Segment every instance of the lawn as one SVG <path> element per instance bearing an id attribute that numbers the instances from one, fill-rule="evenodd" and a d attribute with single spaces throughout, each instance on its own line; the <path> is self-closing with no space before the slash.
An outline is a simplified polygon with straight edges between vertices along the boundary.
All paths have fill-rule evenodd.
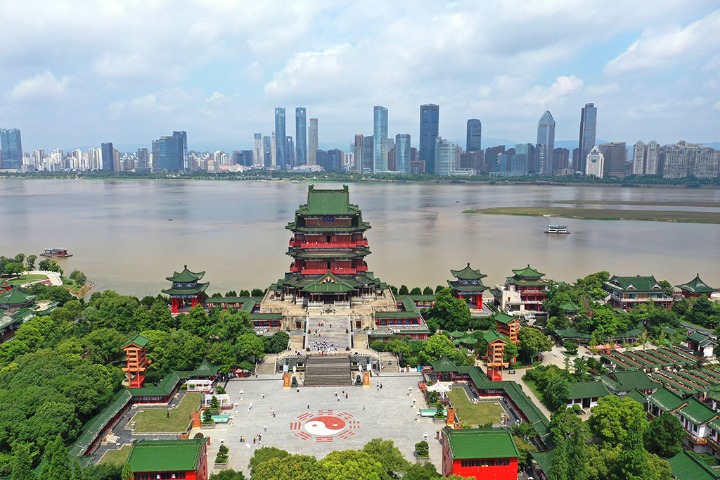
<path id="1" fill-rule="evenodd" d="M 455 409 L 458 418 L 464 426 L 471 426 L 482 425 L 488 423 L 499 424 L 501 414 L 505 412 L 502 407 L 495 401 L 483 401 L 473 404 L 468 397 L 464 389 L 460 388 L 455 388 L 447 393 L 452 405 Z"/>
<path id="2" fill-rule="evenodd" d="M 628 210 L 558 207 L 494 207 L 490 208 L 467 210 L 462 213 L 533 216 L 573 218 L 595 220 L 625 220 L 654 221 L 720 224 L 720 217 L 714 212 L 655 210 Z"/>
<path id="3" fill-rule="evenodd" d="M 101 464 L 105 464 L 124 465 L 130 453 L 131 445 L 124 445 L 123 447 L 117 450 L 109 450 L 104 454 L 99 463 Z"/>
<path id="4" fill-rule="evenodd" d="M 14 285 L 19 285 L 36 281 L 41 280 L 47 279 L 47 276 L 42 274 L 29 274 L 27 275 L 22 275 L 18 278 L 10 280 L 8 280 L 8 283 Z"/>
<path id="5" fill-rule="evenodd" d="M 201 393 L 186 393 L 179 405 L 171 410 L 169 416 L 166 408 L 162 407 L 158 408 L 143 406 L 139 407 L 140 410 L 133 419 L 136 425 L 135 432 L 141 433 L 164 432 L 180 433 L 185 431 L 191 420 L 191 413 L 199 407 L 201 399 Z"/>

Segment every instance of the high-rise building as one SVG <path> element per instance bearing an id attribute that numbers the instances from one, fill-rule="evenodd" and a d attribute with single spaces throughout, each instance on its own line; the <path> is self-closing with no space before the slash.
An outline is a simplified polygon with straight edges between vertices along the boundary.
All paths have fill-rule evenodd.
<path id="1" fill-rule="evenodd" d="M 263 140 L 262 133 L 254 133 L 253 138 L 253 165 L 263 165 L 264 163 L 263 144 Z"/>
<path id="2" fill-rule="evenodd" d="M 426 104 L 420 106 L 420 122 L 419 161 L 425 161 L 425 168 L 427 173 L 432 174 L 436 174 L 436 164 L 435 153 L 436 155 L 435 141 L 439 134 L 439 106 L 434 104 Z"/>
<path id="3" fill-rule="evenodd" d="M 296 165 L 295 158 L 295 148 L 294 141 L 292 136 L 287 136 L 285 142 L 285 157 L 286 161 L 287 169 L 291 169 Z"/>
<path id="4" fill-rule="evenodd" d="M 604 174 L 604 155 L 602 154 L 597 146 L 593 146 L 593 147 L 586 157 L 585 161 L 586 169 L 584 173 L 588 176 L 594 176 L 598 178 L 603 178 Z"/>
<path id="5" fill-rule="evenodd" d="M 317 153 L 319 146 L 319 141 L 318 118 L 310 118 L 309 122 L 308 141 L 309 139 L 308 152 L 308 165 L 317 165 Z"/>
<path id="6" fill-rule="evenodd" d="M 554 145 L 555 127 L 555 123 L 554 119 L 549 111 L 545 111 L 538 123 L 537 134 L 537 155 L 538 161 L 535 166 L 535 173 L 542 175 L 550 175 L 552 172 Z"/>
<path id="7" fill-rule="evenodd" d="M 437 136 L 434 142 L 435 144 L 435 153 L 434 157 L 436 162 L 435 175 L 448 176 L 457 169 L 455 167 L 456 161 L 456 145 L 449 141 Z"/>
<path id="8" fill-rule="evenodd" d="M 635 143 L 633 150 L 633 175 L 644 175 L 645 173 L 646 147 L 645 143 L 640 140 Z"/>
<path id="9" fill-rule="evenodd" d="M 273 164 L 273 144 L 271 136 L 263 136 L 262 141 L 262 147 L 263 145 L 262 154 L 262 160 L 261 164 L 266 168 L 270 168 Z"/>
<path id="10" fill-rule="evenodd" d="M 363 139 L 363 148 L 361 160 L 361 173 L 373 173 L 373 160 L 374 144 L 374 140 L 373 136 L 365 136 Z"/>
<path id="11" fill-rule="evenodd" d="M 387 172 L 387 158 L 388 112 L 387 108 L 380 106 L 374 106 L 373 138 L 374 142 L 373 151 L 373 172 Z"/>
<path id="12" fill-rule="evenodd" d="M 466 145 L 466 152 L 482 151 L 481 143 L 482 125 L 480 119 L 468 119 L 467 122 Z"/>
<path id="13" fill-rule="evenodd" d="M 136 153 L 136 169 L 146 169 L 150 167 L 150 156 L 149 152 L 147 148 L 139 148 Z"/>
<path id="14" fill-rule="evenodd" d="M 404 173 L 409 173 L 410 169 L 411 153 L 411 138 L 410 134 L 397 134 L 395 138 L 395 170 Z"/>
<path id="15" fill-rule="evenodd" d="M 595 145 L 596 139 L 596 125 L 597 109 L 593 103 L 588 103 L 581 109 L 581 115 L 578 150 L 578 156 L 579 164 L 572 167 L 577 171 L 586 172 L 585 164 L 588 154 Z"/>
<path id="16" fill-rule="evenodd" d="M 107 171 L 114 171 L 114 150 L 112 142 L 101 143 L 102 166 L 102 170 Z"/>
<path id="17" fill-rule="evenodd" d="M 285 108 L 281 107 L 277 107 L 275 110 L 275 163 L 279 169 L 286 169 L 289 167 L 286 163 L 285 151 L 286 133 L 286 123 Z"/>
<path id="18" fill-rule="evenodd" d="M 646 145 L 645 166 L 645 175 L 659 175 L 659 154 L 660 148 L 657 142 L 652 140 Z"/>
<path id="19" fill-rule="evenodd" d="M 530 156 L 533 152 L 533 144 L 516 144 L 513 155 L 509 160 L 509 176 L 523 176 L 527 175 L 530 162 Z"/>
<path id="20" fill-rule="evenodd" d="M 625 176 L 625 164 L 627 160 L 627 150 L 625 142 L 612 142 L 608 144 L 604 144 L 599 146 L 601 152 L 604 158 L 604 165 L 603 176 L 621 178 Z"/>
<path id="21" fill-rule="evenodd" d="M 22 159 L 23 155 L 22 150 L 21 133 L 19 129 L 0 129 L 0 157 L 1 161 L 0 168 L 7 169 L 18 169 L 22 167 Z"/>
<path id="22" fill-rule="evenodd" d="M 569 160 L 570 158 L 570 151 L 566 148 L 555 148 L 553 152 L 554 165 L 553 166 L 552 174 L 556 175 L 566 171 L 570 166 Z"/>
<path id="23" fill-rule="evenodd" d="M 354 162 L 354 169 L 357 171 L 362 172 L 362 159 L 364 138 L 363 134 L 355 134 L 354 142 L 353 146 Z"/>
<path id="24" fill-rule="evenodd" d="M 306 109 L 305 107 L 296 107 L 296 120 L 295 124 L 296 128 L 296 137 L 295 135 L 296 144 L 295 165 L 304 165 L 308 164 L 307 157 L 307 149 L 308 151 L 307 138 Z"/>
<path id="25" fill-rule="evenodd" d="M 159 139 L 152 142 L 153 170 L 160 171 L 186 171 L 188 167 L 187 135 L 185 131 L 174 131 L 172 136 L 164 136 Z M 103 167 L 105 170 L 105 155 L 103 151 Z"/>

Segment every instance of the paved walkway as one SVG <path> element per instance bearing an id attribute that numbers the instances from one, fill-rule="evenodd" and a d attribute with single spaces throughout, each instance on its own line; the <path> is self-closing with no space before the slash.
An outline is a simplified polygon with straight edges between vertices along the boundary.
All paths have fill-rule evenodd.
<path id="1" fill-rule="evenodd" d="M 237 405 L 230 413 L 232 420 L 230 424 L 218 424 L 212 429 L 194 429 L 190 435 L 191 439 L 198 431 L 212 438 L 208 454 L 211 466 L 221 443 L 230 447 L 229 467 L 248 474 L 248 462 L 257 447 L 272 446 L 297 454 L 312 455 L 320 459 L 335 450 L 360 449 L 373 438 L 392 439 L 408 461 L 413 461 L 414 445 L 427 435 L 432 463 L 439 469 L 441 465 L 441 449 L 439 441 L 435 440 L 436 433 L 444 426 L 444 422 L 435 423 L 434 419 L 418 417 L 418 408 L 426 408 L 417 386 L 422 377 L 416 373 L 396 373 L 372 378 L 370 387 L 346 387 L 347 399 L 342 393 L 343 387 L 302 387 L 298 389 L 284 389 L 279 375 L 261 375 L 257 378 L 235 379 L 228 382 L 227 391 Z M 242 435 L 247 441 L 239 442 Z M 377 388 L 381 382 L 383 389 Z"/>
<path id="2" fill-rule="evenodd" d="M 59 286 L 63 284 L 61 276 L 58 272 L 46 271 L 36 270 L 31 271 L 27 271 L 23 273 L 24 275 L 31 274 L 39 274 L 46 275 L 50 281 L 53 286 Z"/>

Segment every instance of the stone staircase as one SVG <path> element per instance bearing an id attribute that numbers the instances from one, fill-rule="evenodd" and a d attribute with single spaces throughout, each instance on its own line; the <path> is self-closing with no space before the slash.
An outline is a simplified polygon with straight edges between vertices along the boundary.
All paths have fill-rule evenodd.
<path id="1" fill-rule="evenodd" d="M 304 386 L 348 386 L 352 384 L 350 360 L 349 356 L 345 355 L 313 355 L 307 357 L 305 371 Z"/>

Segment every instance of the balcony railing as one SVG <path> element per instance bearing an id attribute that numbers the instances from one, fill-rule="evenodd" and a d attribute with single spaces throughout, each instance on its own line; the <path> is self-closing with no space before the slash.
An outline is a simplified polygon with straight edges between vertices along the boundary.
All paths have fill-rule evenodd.
<path id="1" fill-rule="evenodd" d="M 362 239 L 354 241 L 321 242 L 309 242 L 298 240 L 291 238 L 289 242 L 290 247 L 310 248 L 317 249 L 348 248 L 364 247 L 369 245 L 367 239 Z"/>

